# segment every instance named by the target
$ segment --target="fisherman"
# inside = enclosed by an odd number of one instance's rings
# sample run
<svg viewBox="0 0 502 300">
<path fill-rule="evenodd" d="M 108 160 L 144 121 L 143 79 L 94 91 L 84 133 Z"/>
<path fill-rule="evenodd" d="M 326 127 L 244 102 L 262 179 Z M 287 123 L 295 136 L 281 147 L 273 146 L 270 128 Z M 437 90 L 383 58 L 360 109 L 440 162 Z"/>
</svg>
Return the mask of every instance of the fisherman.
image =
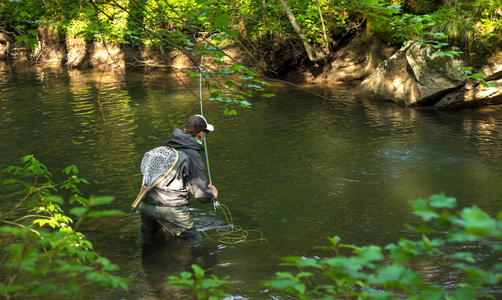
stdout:
<svg viewBox="0 0 502 300">
<path fill-rule="evenodd" d="M 213 203 L 218 196 L 218 190 L 208 182 L 204 173 L 204 164 L 200 152 L 204 150 L 203 141 L 208 132 L 213 131 L 214 127 L 201 115 L 192 115 L 187 118 L 182 129 L 176 128 L 164 145 L 176 149 L 179 154 L 178 162 L 168 177 L 154 188 L 148 192 L 141 202 L 140 207 L 141 225 L 140 229 L 144 243 L 150 242 L 154 234 L 162 228 L 176 237 L 180 237 L 187 240 L 190 244 L 199 237 L 194 225 L 192 215 L 189 208 L 189 200 L 192 196 L 203 203 Z"/>
</svg>

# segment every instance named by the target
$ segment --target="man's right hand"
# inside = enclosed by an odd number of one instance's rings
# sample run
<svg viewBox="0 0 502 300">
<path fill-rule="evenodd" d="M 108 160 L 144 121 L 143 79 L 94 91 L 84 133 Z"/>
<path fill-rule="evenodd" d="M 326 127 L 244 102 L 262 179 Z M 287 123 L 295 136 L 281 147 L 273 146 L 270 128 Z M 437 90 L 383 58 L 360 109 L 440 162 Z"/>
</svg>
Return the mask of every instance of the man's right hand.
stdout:
<svg viewBox="0 0 502 300">
<path fill-rule="evenodd" d="M 216 188 L 212 185 L 210 183 L 209 187 L 211 190 L 215 198 L 218 198 L 218 192 Z"/>
</svg>

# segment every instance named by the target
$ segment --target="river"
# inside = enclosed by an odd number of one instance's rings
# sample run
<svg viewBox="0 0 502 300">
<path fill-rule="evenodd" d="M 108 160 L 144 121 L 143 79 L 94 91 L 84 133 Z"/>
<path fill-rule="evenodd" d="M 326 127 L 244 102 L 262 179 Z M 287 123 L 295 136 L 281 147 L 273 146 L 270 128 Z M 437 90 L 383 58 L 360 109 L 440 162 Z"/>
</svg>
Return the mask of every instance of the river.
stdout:
<svg viewBox="0 0 502 300">
<path fill-rule="evenodd" d="M 234 244 L 219 243 L 204 236 L 205 248 L 194 254 L 172 239 L 153 250 L 143 248 L 138 235 L 140 216 L 129 208 L 139 191 L 142 176 L 139 168 L 143 153 L 162 144 L 174 129 L 181 126 L 188 115 L 200 112 L 197 86 L 179 71 L 175 74 L 163 71 L 128 71 L 76 70 L 45 66 L 28 66 L 1 64 L 0 69 L 0 168 L 19 163 L 21 156 L 32 154 L 49 168 L 57 179 L 64 178 L 60 170 L 69 165 L 76 165 L 91 185 L 80 187 L 86 195 L 107 195 L 116 197 L 113 207 L 126 213 L 84 224 L 83 231 L 99 253 L 121 267 L 117 274 L 131 279 L 130 291 L 95 289 L 85 295 L 105 299 L 166 299 L 170 292 L 162 288 L 163 277 L 185 270 L 193 260 L 220 277 L 229 276 L 235 299 L 271 299 L 270 292 L 259 282 L 273 278 L 283 257 L 290 255 L 310 256 L 320 254 L 312 247 L 328 245 L 327 237 L 340 236 L 343 243 L 361 246 L 372 244 L 383 246 L 397 241 L 400 236 L 413 236 L 402 224 L 416 224 L 418 218 L 410 212 L 409 201 L 443 192 L 458 199 L 459 206 L 477 205 L 493 216 L 502 208 L 502 106 L 452 112 L 400 107 L 393 104 L 356 99 L 351 85 L 335 85 L 329 88 L 305 87 L 327 98 L 323 98 L 287 84 L 274 83 L 267 90 L 277 95 L 273 98 L 253 97 L 251 109 L 236 107 L 237 116 L 224 115 L 221 103 L 204 100 L 204 115 L 215 128 L 206 139 L 212 181 L 219 191 L 221 203 L 228 207 L 234 224 L 246 230 L 259 230 L 266 240 Z M 191 204 L 197 226 L 211 236 L 227 222 L 222 212 L 213 213 L 211 207 L 193 200 Z M 431 264 L 426 268 L 432 280 L 445 285 L 454 284 L 450 274 Z M 2 211 L 19 199 L 20 193 L 2 185 Z M 494 260 L 490 255 L 479 255 L 480 263 Z M 177 76 L 187 79 L 186 84 L 195 94 L 190 93 Z"/>
</svg>

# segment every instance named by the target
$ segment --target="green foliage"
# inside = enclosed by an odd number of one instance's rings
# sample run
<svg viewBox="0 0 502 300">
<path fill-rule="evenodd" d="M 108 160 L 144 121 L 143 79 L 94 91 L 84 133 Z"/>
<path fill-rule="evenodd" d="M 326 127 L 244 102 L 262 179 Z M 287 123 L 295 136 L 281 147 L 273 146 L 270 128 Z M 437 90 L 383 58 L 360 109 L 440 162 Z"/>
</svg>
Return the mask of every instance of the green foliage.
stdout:
<svg viewBox="0 0 502 300">
<path fill-rule="evenodd" d="M 325 257 L 307 257 L 291 256 L 283 258 L 283 266 L 296 268 L 297 272 L 276 272 L 277 278 L 261 284 L 277 292 L 281 298 L 309 299 L 476 299 L 481 296 L 494 298 L 483 291 L 490 287 L 499 287 L 502 280 L 502 264 L 496 264 L 487 269 L 483 269 L 476 265 L 475 254 L 463 250 L 474 243 L 487 248 L 496 257 L 500 256 L 502 235 L 502 212 L 494 219 L 476 206 L 467 207 L 459 211 L 454 211 L 457 207 L 456 199 L 439 194 L 426 199 L 421 199 L 411 202 L 411 207 L 414 213 L 424 221 L 417 227 L 406 225 L 420 239 L 414 240 L 403 237 L 396 243 L 381 247 L 373 245 L 362 247 L 340 243 L 341 239 L 337 236 L 329 238 L 330 246 L 315 247 L 333 254 Z M 197 299 L 216 299 L 230 296 L 225 292 L 228 282 L 213 275 L 209 276 L 198 266 L 192 265 L 193 273 L 182 272 L 179 277 L 171 276 L 168 281 L 172 288 L 190 290 Z M 447 287 L 429 283 L 424 279 L 419 268 L 413 267 L 424 261 L 429 261 L 442 267 L 455 269 L 461 276 L 456 287 Z"/>
<path fill-rule="evenodd" d="M 445 2 L 434 12 L 431 15 L 437 23 L 431 30 L 435 32 L 443 32 L 448 35 L 448 43 L 455 44 L 470 54 L 472 60 L 476 63 L 483 57 L 488 55 L 502 47 L 502 45 L 500 37 L 502 33 L 502 2 L 491 0 L 482 0 L 478 1 L 458 1 L 453 3 Z"/>
<path fill-rule="evenodd" d="M 54 0 L 36 1 L 17 0 L 0 3 L 0 21 L 8 27 L 18 31 L 17 40 L 27 42 L 33 49 L 37 44 L 36 30 L 39 26 L 54 25 L 67 37 L 82 37 L 89 41 L 102 41 L 108 43 L 132 45 L 150 51 L 162 54 L 172 50 L 181 51 L 193 64 L 191 76 L 200 77 L 209 91 L 211 100 L 223 101 L 225 114 L 235 114 L 236 110 L 226 106 L 235 105 L 250 107 L 250 98 L 263 93 L 267 82 L 258 79 L 258 72 L 237 62 L 222 50 L 224 46 L 241 47 L 251 55 L 260 54 L 260 59 L 256 58 L 254 64 L 269 72 L 275 72 L 274 67 L 278 65 L 288 70 L 291 61 L 299 62 L 305 51 L 279 2 L 250 0 L 234 1 L 208 0 L 161 1 L 153 0 L 140 0 L 88 1 L 84 0 L 58 1 Z M 315 49 L 329 51 L 329 44 L 336 46 L 339 41 L 356 34 L 365 28 L 390 43 L 400 44 L 410 40 L 416 40 L 442 50 L 451 45 L 461 46 L 462 51 L 441 51 L 438 55 L 457 56 L 462 52 L 467 53 L 475 64 L 502 46 L 502 3 L 497 0 L 463 1 L 444 1 L 418 0 L 408 1 L 386 0 L 306 0 L 288 2 L 309 42 Z M 327 29 L 327 36 L 325 40 L 321 15 Z M 274 56 L 279 56 L 286 64 L 278 63 Z M 269 60 L 267 66 L 262 65 L 263 60 Z"/>
<path fill-rule="evenodd" d="M 296 267 L 300 270 L 297 274 L 286 272 L 277 273 L 278 278 L 264 283 L 265 286 L 275 289 L 283 296 L 289 295 L 302 299 L 333 298 L 382 299 L 394 298 L 417 299 L 474 299 L 483 294 L 483 289 L 500 283 L 502 279 L 501 264 L 495 265 L 487 270 L 478 268 L 472 253 L 462 251 L 462 244 L 481 243 L 494 252 L 499 253 L 501 249 L 499 242 L 502 238 L 502 223 L 500 218 L 494 219 L 477 207 L 469 207 L 455 213 L 450 211 L 456 207 L 456 199 L 441 194 L 425 199 L 420 199 L 412 203 L 412 210 L 426 222 L 417 227 L 407 226 L 422 237 L 418 242 L 403 237 L 396 243 L 383 248 L 376 246 L 359 247 L 340 243 L 340 237 L 329 238 L 331 246 L 318 248 L 334 251 L 335 256 L 323 258 L 287 257 L 283 259 L 287 265 Z M 415 271 L 409 266 L 427 256 L 436 263 L 452 267 L 463 273 L 464 279 L 454 290 L 425 282 L 420 275 L 420 271 Z M 353 255 L 340 255 L 341 249 L 350 249 Z M 458 249 L 452 252 L 446 251 L 449 245 L 455 245 L 450 249 Z"/>
<path fill-rule="evenodd" d="M 109 197 L 92 197 L 86 200 L 77 188 L 77 184 L 88 183 L 85 179 L 77 177 L 78 169 L 72 165 L 62 171 L 70 178 L 60 183 L 53 183 L 51 174 L 46 167 L 30 155 L 22 159 L 24 166 L 11 166 L 5 169 L 4 173 L 10 173 L 18 178 L 5 180 L 4 184 L 16 184 L 26 195 L 11 211 L 0 215 L 0 223 L 4 224 L 0 229 L 3 250 L 9 258 L 3 264 L 8 275 L 0 280 L 0 293 L 6 297 L 35 297 L 43 294 L 72 296 L 82 291 L 80 287 L 91 284 L 98 284 L 104 287 L 120 287 L 127 291 L 126 279 L 112 274 L 119 267 L 94 252 L 92 243 L 81 233 L 75 230 L 83 220 L 116 214 L 121 212 L 101 210 L 94 212 L 93 208 L 110 203 L 113 199 Z M 53 195 L 62 189 L 74 193 L 71 202 L 78 202 L 81 206 L 73 208 L 70 213 L 78 218 L 77 224 L 72 227 L 73 219 L 66 215 L 60 205 L 63 205 L 63 198 Z M 61 282 L 61 278 L 68 279 Z"/>
<path fill-rule="evenodd" d="M 483 73 L 479 72 L 475 74 L 472 73 L 473 68 L 471 67 L 461 67 L 461 70 L 467 75 L 461 79 L 464 79 L 469 78 L 480 82 L 483 86 L 488 88 L 497 86 L 497 83 L 495 82 L 491 82 L 489 83 L 484 80 L 487 76 Z"/>
<path fill-rule="evenodd" d="M 23 42 L 23 41 L 27 42 L 30 48 L 30 49 L 34 49 L 39 43 L 39 41 L 37 37 L 37 33 L 36 29 L 30 29 L 29 31 L 28 29 L 28 34 L 18 36 L 16 39 L 19 42 Z M 16 27 L 20 29 L 24 29 L 25 27 L 24 25 L 20 25 Z"/>
<path fill-rule="evenodd" d="M 180 273 L 180 277 L 173 276 L 169 276 L 169 280 L 168 283 L 172 289 L 183 289 L 188 290 L 198 299 L 207 299 L 214 300 L 224 298 L 232 295 L 225 292 L 229 282 L 225 278 L 221 279 L 214 275 L 207 277 L 207 272 L 196 265 L 192 265 L 193 273 L 185 272 Z"/>
</svg>

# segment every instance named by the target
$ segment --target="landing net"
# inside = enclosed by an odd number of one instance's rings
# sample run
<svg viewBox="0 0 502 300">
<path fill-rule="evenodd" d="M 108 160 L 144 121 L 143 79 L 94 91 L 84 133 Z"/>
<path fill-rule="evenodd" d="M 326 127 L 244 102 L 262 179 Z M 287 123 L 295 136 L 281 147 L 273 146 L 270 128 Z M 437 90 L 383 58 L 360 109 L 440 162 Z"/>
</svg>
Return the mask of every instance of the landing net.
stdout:
<svg viewBox="0 0 502 300">
<path fill-rule="evenodd" d="M 167 176 L 172 170 L 176 164 L 178 159 L 178 152 L 173 148 L 162 146 L 153 149 L 144 154 L 141 164 L 141 171 L 143 175 L 143 180 L 141 190 L 138 196 L 132 205 L 132 208 L 136 208 L 139 203 L 145 194 L 167 177 Z"/>
</svg>

